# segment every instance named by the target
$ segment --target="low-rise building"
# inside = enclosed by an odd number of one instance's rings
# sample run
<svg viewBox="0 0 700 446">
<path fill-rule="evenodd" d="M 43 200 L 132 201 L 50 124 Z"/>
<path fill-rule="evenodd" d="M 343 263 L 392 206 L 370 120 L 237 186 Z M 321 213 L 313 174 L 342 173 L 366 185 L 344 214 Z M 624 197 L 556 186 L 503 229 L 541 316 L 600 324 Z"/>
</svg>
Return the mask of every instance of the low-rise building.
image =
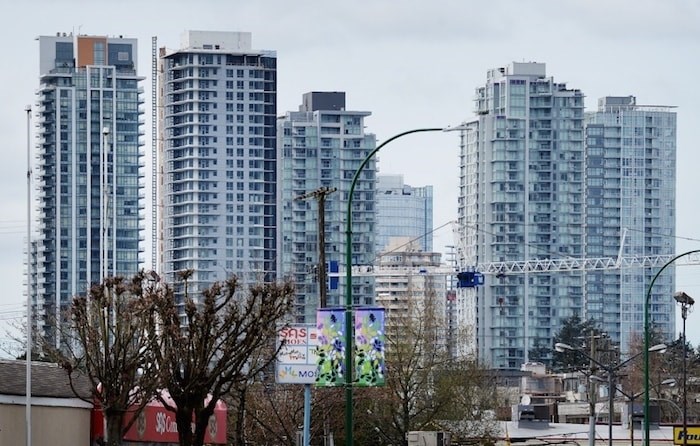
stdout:
<svg viewBox="0 0 700 446">
<path fill-rule="evenodd" d="M 27 399 L 26 384 L 27 370 L 25 361 L 0 360 L 0 445 L 20 445 L 27 444 L 27 426 L 31 426 L 31 434 L 32 444 L 59 446 L 90 445 L 91 417 L 93 405 L 76 396 L 76 391 L 81 397 L 89 400 L 90 390 L 89 383 L 84 379 L 77 378 L 71 387 L 66 371 L 56 364 L 33 362 L 31 366 L 31 394 Z M 29 400 L 31 417 L 27 417 L 27 400 Z"/>
</svg>

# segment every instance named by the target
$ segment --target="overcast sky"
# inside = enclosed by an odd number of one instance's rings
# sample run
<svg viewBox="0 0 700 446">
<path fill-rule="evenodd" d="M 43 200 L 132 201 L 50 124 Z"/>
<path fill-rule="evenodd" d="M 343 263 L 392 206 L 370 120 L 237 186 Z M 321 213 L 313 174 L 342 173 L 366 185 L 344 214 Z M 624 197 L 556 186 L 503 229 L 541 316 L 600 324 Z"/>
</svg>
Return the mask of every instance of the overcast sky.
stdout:
<svg viewBox="0 0 700 446">
<path fill-rule="evenodd" d="M 278 51 L 278 114 L 297 109 L 304 91 L 346 91 L 348 109 L 373 112 L 366 121 L 367 131 L 375 133 L 379 142 L 408 129 L 454 125 L 473 117 L 473 89 L 485 82 L 486 70 L 517 61 L 546 62 L 548 76 L 585 92 L 587 110 L 595 109 L 598 97 L 609 95 L 636 95 L 638 104 L 678 106 L 677 253 L 700 247 L 700 208 L 697 197 L 700 190 L 700 88 L 695 88 L 700 67 L 700 3 L 690 0 L 659 0 L 443 1 L 439 0 L 263 1 L 205 0 L 3 1 L 0 7 L 0 36 L 4 69 L 0 70 L 0 128 L 3 156 L 0 173 L 0 278 L 4 291 L 0 297 L 0 338 L 5 337 L 8 324 L 22 321 L 24 296 L 24 252 L 26 228 L 26 105 L 34 103 L 38 80 L 39 47 L 35 37 L 63 32 L 139 38 L 139 73 L 148 78 L 143 83 L 149 108 L 151 37 L 158 36 L 158 45 L 178 49 L 182 30 L 252 31 L 254 48 Z M 458 134 L 430 134 L 409 136 L 387 146 L 380 154 L 380 173 L 401 173 L 412 186 L 435 185 L 435 227 L 455 219 L 458 181 Z M 677 288 L 700 299 L 700 266 L 678 267 Z M 696 346 L 700 341 L 700 315 L 689 315 L 688 338 Z M 435 233 L 435 249 L 453 243 L 449 226 Z M 150 140 L 146 140 L 146 153 L 150 154 Z M 150 110 L 145 115 L 150 126 Z"/>
</svg>

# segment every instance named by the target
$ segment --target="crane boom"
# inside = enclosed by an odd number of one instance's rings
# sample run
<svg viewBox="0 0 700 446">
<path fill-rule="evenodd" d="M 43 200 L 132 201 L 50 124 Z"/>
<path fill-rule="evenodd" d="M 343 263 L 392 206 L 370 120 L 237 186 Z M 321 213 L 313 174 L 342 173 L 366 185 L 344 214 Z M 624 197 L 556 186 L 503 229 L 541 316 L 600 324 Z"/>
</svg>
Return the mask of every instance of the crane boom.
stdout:
<svg viewBox="0 0 700 446">
<path fill-rule="evenodd" d="M 676 255 L 666 255 L 592 258 L 535 259 L 523 261 L 510 261 L 479 263 L 468 269 L 485 275 L 490 274 L 547 273 L 552 272 L 592 271 L 610 270 L 630 268 L 646 268 L 661 267 Z M 398 274 L 422 273 L 441 274 L 453 274 L 459 272 L 453 267 L 412 267 L 372 266 L 360 265 L 353 267 L 353 276 L 386 276 Z M 700 255 L 693 255 L 676 261 L 676 266 L 700 264 Z M 341 277 L 346 273 L 342 270 L 331 275 Z"/>
</svg>

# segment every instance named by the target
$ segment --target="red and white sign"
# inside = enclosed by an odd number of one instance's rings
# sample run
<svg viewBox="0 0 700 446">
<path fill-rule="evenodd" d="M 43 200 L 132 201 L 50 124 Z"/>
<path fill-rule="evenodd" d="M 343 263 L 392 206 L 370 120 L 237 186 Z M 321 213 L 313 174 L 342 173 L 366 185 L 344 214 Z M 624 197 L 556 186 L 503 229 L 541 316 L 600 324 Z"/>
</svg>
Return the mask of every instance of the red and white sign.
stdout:
<svg viewBox="0 0 700 446">
<path fill-rule="evenodd" d="M 147 404 L 136 420 L 125 434 L 123 440 L 135 442 L 154 443 L 178 443 L 178 432 L 175 417 L 175 413 L 165 408 L 161 402 L 155 400 Z M 214 414 L 210 417 L 204 440 L 207 444 L 226 444 L 227 409 L 223 401 L 219 400 L 214 410 Z M 103 436 L 102 410 L 96 409 L 93 418 L 93 437 L 95 438 Z M 162 396 L 169 401 L 169 395 L 165 391 Z M 128 413 L 124 423 L 130 422 Z M 174 406 L 170 399 L 169 404 Z"/>
</svg>

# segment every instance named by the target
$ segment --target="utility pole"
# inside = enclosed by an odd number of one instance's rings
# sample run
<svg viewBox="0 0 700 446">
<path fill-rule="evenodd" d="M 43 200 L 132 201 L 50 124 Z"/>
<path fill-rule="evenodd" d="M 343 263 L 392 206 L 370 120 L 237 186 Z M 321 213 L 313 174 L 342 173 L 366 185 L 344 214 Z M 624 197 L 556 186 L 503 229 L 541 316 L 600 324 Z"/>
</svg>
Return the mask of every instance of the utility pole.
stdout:
<svg viewBox="0 0 700 446">
<path fill-rule="evenodd" d="M 335 187 L 331 188 L 325 186 L 297 197 L 296 200 L 305 200 L 311 198 L 318 200 L 318 267 L 319 301 L 318 308 L 325 308 L 327 305 L 326 266 L 325 253 L 325 200 L 328 195 L 338 190 Z"/>
<path fill-rule="evenodd" d="M 326 196 L 336 191 L 338 188 L 330 188 L 324 186 L 295 198 L 295 200 L 305 200 L 311 198 L 315 198 L 318 202 L 317 234 L 318 240 L 318 259 L 317 276 L 319 288 L 319 297 L 318 308 L 325 308 L 327 303 L 326 267 L 325 254 L 325 202 Z M 311 405 L 311 384 L 304 384 L 304 418 L 303 441 L 303 446 L 309 446 L 310 442 L 310 421 Z M 324 421 L 324 438 L 325 436 L 326 424 Z"/>
<path fill-rule="evenodd" d="M 596 416 L 595 412 L 596 400 L 596 394 L 593 382 L 589 379 L 587 385 L 589 389 L 589 402 L 590 406 L 589 423 L 589 446 L 595 446 L 596 430 L 596 424 L 595 420 Z M 596 352 L 596 340 L 595 331 L 591 329 L 590 338 L 590 375 L 593 376 L 597 369 L 594 359 Z"/>
</svg>

